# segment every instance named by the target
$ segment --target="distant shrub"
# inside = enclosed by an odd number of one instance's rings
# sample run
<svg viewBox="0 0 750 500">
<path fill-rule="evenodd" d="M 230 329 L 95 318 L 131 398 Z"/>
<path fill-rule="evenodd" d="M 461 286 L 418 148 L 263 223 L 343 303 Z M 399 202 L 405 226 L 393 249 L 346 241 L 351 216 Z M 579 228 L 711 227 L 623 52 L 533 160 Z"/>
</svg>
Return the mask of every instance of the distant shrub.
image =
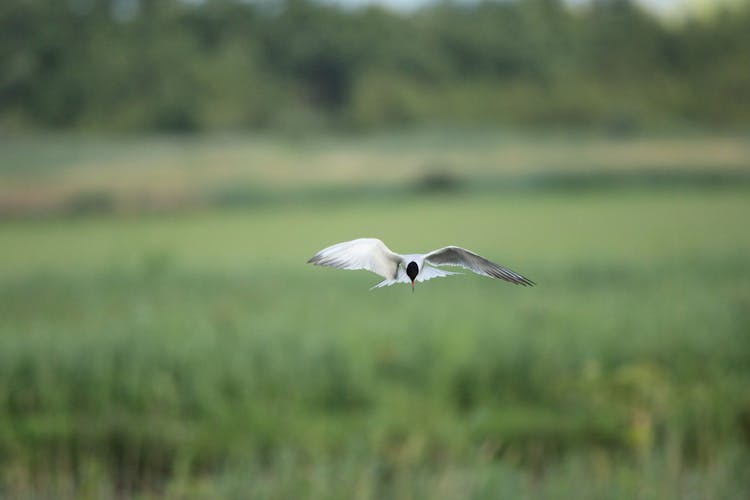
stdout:
<svg viewBox="0 0 750 500">
<path fill-rule="evenodd" d="M 414 182 L 414 190 L 419 193 L 429 193 L 454 192 L 460 190 L 463 184 L 460 178 L 448 168 L 436 165 L 427 168 L 423 174 Z"/>
<path fill-rule="evenodd" d="M 77 193 L 71 196 L 66 204 L 66 211 L 71 214 L 76 215 L 106 213 L 110 213 L 114 211 L 116 207 L 116 203 L 113 193 L 101 190 L 95 191 L 86 191 Z"/>
</svg>

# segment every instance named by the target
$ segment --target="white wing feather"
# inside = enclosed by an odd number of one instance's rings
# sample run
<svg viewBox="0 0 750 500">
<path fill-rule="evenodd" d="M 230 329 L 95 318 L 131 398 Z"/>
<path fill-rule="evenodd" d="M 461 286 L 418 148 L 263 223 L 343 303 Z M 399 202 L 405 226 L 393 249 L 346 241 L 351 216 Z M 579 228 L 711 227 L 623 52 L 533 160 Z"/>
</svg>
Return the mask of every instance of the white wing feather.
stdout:
<svg viewBox="0 0 750 500">
<path fill-rule="evenodd" d="M 387 280 L 393 280 L 398 278 L 398 271 L 401 257 L 389 249 L 381 240 L 373 238 L 361 238 L 355 240 L 339 243 L 326 248 L 314 255 L 308 262 L 318 265 L 350 270 L 365 269 L 381 276 Z"/>
</svg>

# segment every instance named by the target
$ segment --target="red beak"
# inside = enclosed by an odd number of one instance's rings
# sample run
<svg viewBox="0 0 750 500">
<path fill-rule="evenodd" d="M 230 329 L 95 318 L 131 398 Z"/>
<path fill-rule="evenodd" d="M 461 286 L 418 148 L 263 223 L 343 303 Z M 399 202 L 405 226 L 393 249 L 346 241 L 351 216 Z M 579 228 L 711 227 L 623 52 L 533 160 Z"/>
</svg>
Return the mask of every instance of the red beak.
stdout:
<svg viewBox="0 0 750 500">
<path fill-rule="evenodd" d="M 411 283 L 412 287 L 412 291 L 414 291 L 414 280 L 412 280 Z"/>
</svg>

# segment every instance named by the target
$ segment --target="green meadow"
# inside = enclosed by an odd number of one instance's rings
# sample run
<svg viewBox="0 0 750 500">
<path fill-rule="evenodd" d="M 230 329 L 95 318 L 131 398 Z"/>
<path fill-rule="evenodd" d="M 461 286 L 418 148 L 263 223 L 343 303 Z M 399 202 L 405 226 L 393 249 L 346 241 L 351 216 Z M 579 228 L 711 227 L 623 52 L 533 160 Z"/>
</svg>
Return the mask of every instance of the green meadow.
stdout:
<svg viewBox="0 0 750 500">
<path fill-rule="evenodd" d="M 187 146 L 184 138 L 134 138 L 124 142 L 53 137 L 2 145 L 0 238 L 0 496 L 11 498 L 466 498 L 746 498 L 750 479 L 750 196 L 745 139 L 493 139 L 488 136 L 442 138 L 327 139 L 300 144 L 270 139 L 220 139 Z M 397 252 L 421 252 L 452 243 L 470 248 L 529 277 L 538 285 L 529 289 L 469 274 L 418 284 L 369 290 L 380 278 L 367 272 L 344 272 L 305 264 L 323 246 L 361 236 L 380 237 Z"/>
</svg>

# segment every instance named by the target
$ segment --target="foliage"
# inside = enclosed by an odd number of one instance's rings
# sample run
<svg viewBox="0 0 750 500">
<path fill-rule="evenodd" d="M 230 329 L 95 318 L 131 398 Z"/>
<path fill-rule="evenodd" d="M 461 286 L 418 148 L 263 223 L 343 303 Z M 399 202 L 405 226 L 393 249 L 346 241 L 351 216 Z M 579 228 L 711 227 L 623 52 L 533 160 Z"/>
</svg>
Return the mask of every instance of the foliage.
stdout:
<svg viewBox="0 0 750 500">
<path fill-rule="evenodd" d="M 148 0 L 5 0 L 0 8 L 0 126 L 5 129 L 82 127 L 99 129 L 188 131 L 233 128 L 313 129 L 323 127 L 366 129 L 413 123 L 563 125 L 600 127 L 620 133 L 646 126 L 681 123 L 744 128 L 750 123 L 750 70 L 746 62 L 750 47 L 750 10 L 744 5 L 715 17 L 668 24 L 646 12 L 629 0 L 598 0 L 572 8 L 560 0 L 520 0 L 509 2 L 439 3 L 408 14 L 375 7 L 352 9 L 304 0 L 280 0 L 276 2 Z"/>
</svg>

